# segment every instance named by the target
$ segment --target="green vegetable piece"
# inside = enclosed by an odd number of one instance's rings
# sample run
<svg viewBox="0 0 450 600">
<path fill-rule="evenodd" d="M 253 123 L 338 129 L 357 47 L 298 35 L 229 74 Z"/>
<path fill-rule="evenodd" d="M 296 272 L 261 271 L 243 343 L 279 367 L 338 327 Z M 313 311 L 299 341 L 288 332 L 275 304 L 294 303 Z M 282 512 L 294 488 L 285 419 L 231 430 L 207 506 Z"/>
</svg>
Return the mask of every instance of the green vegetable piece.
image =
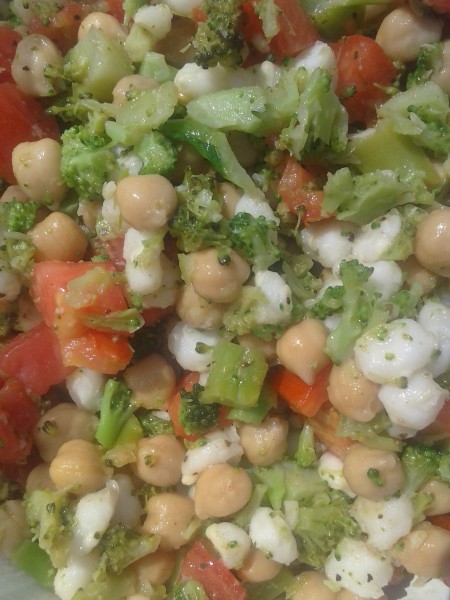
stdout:
<svg viewBox="0 0 450 600">
<path fill-rule="evenodd" d="M 261 423 L 273 407 L 276 406 L 277 397 L 272 387 L 264 384 L 256 406 L 244 408 L 239 408 L 235 407 L 230 409 L 228 413 L 228 419 L 235 421 L 257 425 Z"/>
<path fill-rule="evenodd" d="M 370 421 L 365 423 L 356 421 L 342 415 L 340 417 L 339 424 L 336 432 L 338 436 L 349 437 L 354 440 L 362 443 L 366 446 L 383 450 L 394 452 L 400 452 L 403 446 L 403 442 L 401 440 L 394 438 L 389 435 L 389 428 L 393 425 L 385 412 L 381 411 Z"/>
<path fill-rule="evenodd" d="M 11 560 L 14 565 L 19 569 L 23 571 L 32 578 L 40 585 L 45 588 L 53 589 L 54 578 L 56 574 L 56 570 L 53 566 L 49 556 L 44 550 L 40 548 L 38 544 L 29 540 L 24 540 L 12 555 Z"/>
<path fill-rule="evenodd" d="M 421 46 L 416 61 L 416 68 L 407 75 L 407 87 L 408 89 L 414 86 L 423 84 L 429 81 L 434 72 L 439 71 L 442 66 L 441 60 L 443 48 L 442 43 L 438 43 L 434 44 L 428 44 Z"/>
<path fill-rule="evenodd" d="M 135 308 L 131 308 L 121 311 L 113 311 L 101 317 L 96 317 L 87 315 L 83 315 L 82 319 L 88 326 L 97 330 L 114 331 L 125 333 L 134 333 L 144 325 L 144 321 L 139 311 Z"/>
<path fill-rule="evenodd" d="M 167 64 L 166 60 L 164 55 L 156 52 L 151 51 L 146 53 L 140 66 L 139 71 L 140 74 L 153 80 L 161 84 L 167 81 L 173 81 L 177 71 L 175 68 Z"/>
<path fill-rule="evenodd" d="M 140 440 L 143 436 L 143 430 L 141 426 L 139 421 L 135 415 L 131 415 L 125 423 L 120 432 L 115 445 L 119 446 L 128 444 L 136 442 Z"/>
<path fill-rule="evenodd" d="M 214 347 L 210 371 L 205 389 L 202 395 L 202 401 L 206 403 L 217 403 L 240 408 L 255 407 L 257 404 L 268 368 L 263 353 L 229 342 L 220 342 Z"/>
<path fill-rule="evenodd" d="M 191 579 L 181 584 L 175 584 L 175 585 L 170 593 L 167 597 L 167 600 L 209 600 L 203 587 L 200 583 L 195 580 Z"/>
<path fill-rule="evenodd" d="M 368 4 L 377 5 L 388 5 L 390 0 L 375 0 L 373 3 L 368 0 L 301 0 L 302 5 L 318 30 L 326 39 L 335 40 L 347 33 L 352 24 L 355 26 L 362 26 L 365 8 Z"/>
<path fill-rule="evenodd" d="M 289 568 L 283 567 L 276 576 L 271 579 L 270 580 L 258 583 L 250 583 L 246 585 L 248 595 L 251 600 L 277 600 L 280 598 L 290 598 L 292 594 L 290 593 L 295 583 L 295 577 Z"/>
<path fill-rule="evenodd" d="M 14 200 L 2 204 L 2 213 L 1 215 L 4 220 L 4 227 L 7 232 L 11 232 L 26 233 L 34 224 L 36 218 L 36 214 L 39 207 L 39 202 L 31 201 L 24 202 L 13 199 Z"/>
<path fill-rule="evenodd" d="M 227 238 L 233 249 L 246 259 L 247 262 L 253 266 L 255 271 L 267 270 L 271 266 L 280 259 L 280 252 L 277 242 L 277 229 L 275 221 L 269 220 L 262 216 L 254 217 L 248 213 L 237 213 L 228 223 L 229 232 Z"/>
<path fill-rule="evenodd" d="M 181 119 L 176 119 L 166 122 L 161 128 L 161 132 L 168 137 L 176 141 L 188 143 L 220 173 L 223 177 L 241 188 L 250 195 L 257 195 L 260 193 L 252 179 L 238 161 L 224 133 L 215 130 L 199 123 L 188 117 Z"/>
<path fill-rule="evenodd" d="M 315 442 L 314 431 L 311 425 L 305 423 L 300 433 L 296 452 L 294 456 L 296 464 L 303 468 L 311 468 L 317 465 L 317 456 L 315 446 Z"/>
<path fill-rule="evenodd" d="M 149 437 L 162 434 L 165 435 L 173 435 L 174 433 L 173 427 L 171 421 L 167 421 L 160 418 L 155 415 L 153 411 L 147 411 L 143 414 L 137 415 L 138 420 L 145 436 L 145 437 Z"/>
<path fill-rule="evenodd" d="M 125 568 L 137 560 L 155 551 L 159 544 L 159 536 L 140 533 L 132 529 L 128 529 L 122 523 L 107 530 L 103 535 L 99 543 L 100 560 L 97 568 L 97 572 L 113 573 L 118 575 L 122 573 Z"/>
<path fill-rule="evenodd" d="M 406 480 L 403 490 L 408 493 L 412 493 L 416 492 L 432 478 L 439 478 L 442 453 L 437 448 L 420 445 L 411 445 L 406 445 L 401 455 L 401 460 Z"/>
<path fill-rule="evenodd" d="M 133 66 L 123 46 L 119 42 L 108 36 L 99 28 L 91 27 L 78 43 L 67 53 L 64 68 L 64 76 L 73 81 L 73 90 L 75 96 L 91 96 L 102 102 L 110 102 L 112 98 L 112 91 L 116 83 L 122 78 L 133 73 Z"/>
<path fill-rule="evenodd" d="M 101 573 L 97 575 L 95 579 L 91 579 L 84 587 L 76 592 L 72 599 L 73 600 L 122 600 L 135 593 L 135 577 L 131 570 L 124 570 L 120 575 Z"/>
<path fill-rule="evenodd" d="M 149 174 L 157 174 L 165 176 L 170 176 L 176 165 L 177 153 L 173 144 L 160 132 L 155 130 L 148 133 L 143 136 L 139 143 L 135 146 L 134 151 L 141 159 L 143 163 L 139 173 L 140 175 Z"/>
<path fill-rule="evenodd" d="M 116 444 L 122 429 L 137 407 L 132 404 L 131 399 L 131 392 L 123 383 L 113 379 L 109 379 L 106 383 L 100 404 L 100 418 L 95 437 L 98 442 L 107 449 L 111 448 Z"/>
<path fill-rule="evenodd" d="M 188 435 L 203 435 L 212 429 L 217 425 L 220 414 L 220 404 L 215 403 L 211 404 L 206 404 L 202 402 L 202 394 L 204 387 L 198 384 L 194 384 L 191 391 L 187 391 L 183 389 L 180 391 L 181 399 L 179 414 L 180 424 Z"/>
</svg>

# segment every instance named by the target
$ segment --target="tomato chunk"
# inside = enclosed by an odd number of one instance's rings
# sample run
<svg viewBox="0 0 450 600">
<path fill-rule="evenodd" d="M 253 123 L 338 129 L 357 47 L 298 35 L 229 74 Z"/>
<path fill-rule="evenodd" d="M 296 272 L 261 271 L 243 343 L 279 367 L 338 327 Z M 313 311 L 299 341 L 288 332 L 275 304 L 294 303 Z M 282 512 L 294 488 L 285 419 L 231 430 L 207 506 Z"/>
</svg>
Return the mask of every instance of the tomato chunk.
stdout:
<svg viewBox="0 0 450 600">
<path fill-rule="evenodd" d="M 278 192 L 282 200 L 293 214 L 297 215 L 301 215 L 301 219 L 304 223 L 316 221 L 323 219 L 321 211 L 324 196 L 324 192 L 318 189 L 314 176 L 308 171 L 294 158 L 290 157 L 287 162 L 281 178 L 278 185 Z"/>
<path fill-rule="evenodd" d="M 4 26 L 0 26 L 0 83 L 7 81 L 14 82 L 11 73 L 11 64 L 15 54 L 17 45 L 21 38 L 20 34 L 11 28 Z"/>
<path fill-rule="evenodd" d="M 281 61 L 283 58 L 295 56 L 318 41 L 320 38 L 319 34 L 312 23 L 298 0 L 274 0 L 280 11 L 278 17 L 280 30 L 278 34 L 271 40 L 270 45 L 271 52 L 273 52 L 277 61 Z"/>
<path fill-rule="evenodd" d="M 37 18 L 32 19 L 28 27 L 29 33 L 34 33 L 44 35 L 54 42 L 63 54 L 76 44 L 79 26 L 82 20 L 93 9 L 86 3 L 69 0 L 61 11 L 50 17 L 44 22 Z"/>
<path fill-rule="evenodd" d="M 288 405 L 293 412 L 309 417 L 315 416 L 328 399 L 327 387 L 331 367 L 327 366 L 317 376 L 313 385 L 308 385 L 299 377 L 283 367 L 278 367 L 273 370 L 270 377 L 270 382 L 277 393 Z"/>
</svg>

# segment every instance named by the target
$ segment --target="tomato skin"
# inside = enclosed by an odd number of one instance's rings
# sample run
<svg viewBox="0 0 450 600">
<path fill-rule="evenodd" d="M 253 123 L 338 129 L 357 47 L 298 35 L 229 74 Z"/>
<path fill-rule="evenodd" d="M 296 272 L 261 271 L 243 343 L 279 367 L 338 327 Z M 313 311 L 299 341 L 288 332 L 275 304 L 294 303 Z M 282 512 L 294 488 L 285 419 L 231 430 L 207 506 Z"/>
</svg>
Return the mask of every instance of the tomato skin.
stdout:
<svg viewBox="0 0 450 600">
<path fill-rule="evenodd" d="M 273 52 L 277 61 L 287 57 L 293 57 L 320 40 L 320 36 L 298 0 L 274 0 L 280 11 L 278 18 L 280 30 L 278 34 L 271 40 L 270 45 L 271 52 Z"/>
<path fill-rule="evenodd" d="M 145 325 L 150 327 L 155 325 L 166 317 L 174 312 L 175 308 L 174 306 L 169 306 L 165 308 L 155 307 L 144 309 L 142 312 L 142 316 L 144 320 Z"/>
<path fill-rule="evenodd" d="M 308 385 L 299 377 L 283 367 L 278 367 L 273 370 L 270 376 L 270 383 L 279 396 L 285 401 L 293 412 L 308 417 L 314 417 L 325 403 L 328 399 L 327 388 L 331 366 L 327 366 L 318 374 L 313 385 Z"/>
<path fill-rule="evenodd" d="M 9 376 L 17 379 L 34 393 L 39 394 L 45 394 L 52 386 L 63 382 L 70 371 L 63 364 L 60 351 L 58 339 L 52 329 L 43 323 L 41 323 L 28 331 L 18 335 L 0 349 L 0 370 Z"/>
<path fill-rule="evenodd" d="M 372 39 L 361 35 L 355 34 L 342 39 L 331 45 L 336 55 L 338 78 L 338 82 L 336 92 L 347 110 L 350 123 L 362 123 L 370 126 L 376 119 L 376 110 L 375 106 L 388 98 L 388 94 L 378 86 L 390 86 L 394 81 L 397 73 L 394 64 L 379 45 Z"/>
<path fill-rule="evenodd" d="M 294 158 L 290 157 L 287 162 L 278 185 L 278 193 L 282 200 L 293 214 L 297 215 L 302 211 L 301 218 L 302 222 L 307 223 L 322 220 L 324 217 L 321 212 L 324 196 L 324 191 L 316 189 L 316 184 L 314 176 L 307 170 Z"/>
<path fill-rule="evenodd" d="M 185 555 L 181 568 L 181 580 L 186 581 L 190 579 L 194 579 L 200 583 L 204 588 L 207 595 L 210 600 L 248 600 L 247 592 L 222 561 L 211 554 L 205 545 L 201 540 L 197 540 Z"/>
<path fill-rule="evenodd" d="M 12 184 L 17 183 L 12 168 L 11 154 L 15 146 L 22 142 L 32 141 L 48 137 L 59 140 L 59 129 L 55 119 L 45 115 L 42 105 L 35 99 L 22 93 L 12 82 L 6 81 L 0 84 L 0 130 L 2 134 L 2 142 L 0 146 L 0 177 Z"/>
<path fill-rule="evenodd" d="M 22 39 L 20 34 L 11 28 L 4 26 L 0 26 L 0 83 L 7 81 L 12 82 L 14 81 L 11 74 L 11 63 L 15 55 L 17 44 Z"/>
<path fill-rule="evenodd" d="M 442 528 L 448 531 L 450 531 L 450 513 L 445 513 L 447 514 L 428 516 L 427 519 L 429 521 L 434 525 Z"/>
<path fill-rule="evenodd" d="M 117 19 L 121 23 L 123 22 L 124 18 L 123 0 L 106 0 L 107 8 L 106 12 L 107 12 Z"/>
<path fill-rule="evenodd" d="M 129 363 L 133 355 L 133 351 L 125 336 L 113 335 L 103 332 L 91 330 L 86 330 L 86 332 L 78 337 L 71 339 L 61 341 L 61 350 L 63 358 L 63 363 L 68 366 L 88 368 L 104 374 L 113 375 L 124 369 Z"/>
<path fill-rule="evenodd" d="M 37 18 L 32 19 L 28 27 L 29 34 L 40 34 L 45 36 L 55 43 L 61 51 L 64 54 L 77 43 L 77 38 L 79 26 L 82 20 L 91 10 L 88 4 L 82 2 L 78 2 L 70 0 L 59 12 L 51 16 L 45 24 Z"/>
</svg>

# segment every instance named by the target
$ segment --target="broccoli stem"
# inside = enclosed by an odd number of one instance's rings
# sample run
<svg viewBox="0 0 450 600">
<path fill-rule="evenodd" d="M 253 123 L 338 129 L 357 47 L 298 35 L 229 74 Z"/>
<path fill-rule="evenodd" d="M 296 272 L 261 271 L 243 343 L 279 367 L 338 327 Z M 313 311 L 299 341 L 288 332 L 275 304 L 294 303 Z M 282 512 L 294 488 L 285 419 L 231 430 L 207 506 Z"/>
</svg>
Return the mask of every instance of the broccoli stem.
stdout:
<svg viewBox="0 0 450 600">
<path fill-rule="evenodd" d="M 100 418 L 95 438 L 98 442 L 107 449 L 111 449 L 116 443 L 123 428 L 136 409 L 131 402 L 131 392 L 123 383 L 113 379 L 109 379 L 106 383 L 100 405 Z"/>
</svg>

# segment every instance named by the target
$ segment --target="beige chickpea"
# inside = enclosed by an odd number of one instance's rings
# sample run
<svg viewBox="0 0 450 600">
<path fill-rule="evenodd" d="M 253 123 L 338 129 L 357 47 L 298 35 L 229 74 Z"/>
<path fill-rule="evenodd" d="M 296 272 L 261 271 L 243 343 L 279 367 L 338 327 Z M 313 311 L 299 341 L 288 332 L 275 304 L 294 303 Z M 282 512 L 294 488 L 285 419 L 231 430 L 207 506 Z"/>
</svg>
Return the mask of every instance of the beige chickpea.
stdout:
<svg viewBox="0 0 450 600">
<path fill-rule="evenodd" d="M 239 429 L 240 442 L 246 457 L 251 464 L 259 466 L 269 466 L 282 459 L 287 450 L 287 442 L 289 426 L 286 420 L 276 416 L 268 416 L 259 425 L 247 424 L 243 424 Z"/>
<path fill-rule="evenodd" d="M 335 600 L 337 595 L 325 584 L 326 580 L 326 576 L 318 571 L 305 571 L 295 578 L 297 581 L 294 585 L 299 588 L 291 598 L 291 600 Z"/>
<path fill-rule="evenodd" d="M 98 418 L 90 412 L 78 408 L 75 404 L 69 403 L 62 403 L 56 405 L 44 414 L 40 418 L 35 427 L 33 433 L 34 442 L 43 461 L 48 463 L 52 461 L 55 457 L 60 447 L 66 442 L 75 439 L 83 439 L 87 441 L 93 441 L 98 422 Z"/>
<path fill-rule="evenodd" d="M 57 454 L 50 464 L 49 472 L 52 480 L 58 488 L 70 487 L 72 493 L 76 495 L 82 496 L 88 493 L 97 491 L 105 486 L 107 481 L 112 474 L 113 470 L 104 465 L 100 448 L 94 444 L 82 439 L 75 439 L 64 443 L 59 449 Z"/>
<path fill-rule="evenodd" d="M 213 330 L 217 329 L 222 325 L 224 313 L 228 305 L 221 303 L 213 302 L 204 298 L 197 293 L 192 284 L 187 284 L 181 290 L 177 300 L 176 309 L 178 315 L 183 322 L 195 328 L 200 328 L 206 330 Z"/>
<path fill-rule="evenodd" d="M 442 42 L 442 52 L 440 69 L 436 72 L 432 74 L 431 79 L 433 81 L 440 86 L 440 87 L 446 94 L 450 94 L 450 38 Z"/>
<path fill-rule="evenodd" d="M 218 185 L 218 190 L 223 202 L 222 209 L 222 213 L 225 219 L 230 220 L 235 216 L 235 212 L 236 206 L 238 202 L 242 195 L 236 186 L 228 182 L 223 182 Z"/>
<path fill-rule="evenodd" d="M 0 203 L 5 203 L 10 202 L 14 200 L 19 201 L 27 201 L 29 198 L 21 188 L 17 185 L 9 185 L 6 189 L 0 198 Z"/>
<path fill-rule="evenodd" d="M 200 519 L 206 519 L 210 517 L 224 517 L 233 514 L 245 506 L 249 500 L 252 492 L 252 483 L 250 478 L 244 469 L 231 466 L 227 463 L 218 463 L 211 466 L 201 473 L 197 481 L 194 494 L 195 508 L 195 512 Z"/>
<path fill-rule="evenodd" d="M 276 350 L 280 363 L 293 373 L 300 377 L 303 381 L 309 385 L 313 384 L 318 373 L 326 366 L 330 363 L 330 359 L 324 350 L 328 336 L 328 332 L 326 328 L 320 320 L 312 318 L 308 318 L 287 329 L 283 335 L 278 339 Z"/>
<path fill-rule="evenodd" d="M 433 211 L 424 217 L 418 225 L 414 242 L 414 250 L 417 261 L 425 268 L 439 275 L 446 277 L 450 277 L 450 207 L 444 207 Z"/>
<path fill-rule="evenodd" d="M 237 338 L 239 344 L 244 347 L 262 352 L 265 358 L 267 363 L 272 366 L 277 363 L 276 344 L 276 340 L 265 340 L 256 336 L 252 334 L 245 334 Z"/>
<path fill-rule="evenodd" d="M 450 532 L 442 528 L 435 526 L 428 522 L 423 522 L 415 527 L 409 534 L 399 540 L 392 550 L 395 559 L 410 573 L 421 577 L 432 578 L 441 578 L 449 576 L 450 572 Z"/>
<path fill-rule="evenodd" d="M 57 141 L 50 138 L 45 138 L 30 142 L 22 142 L 15 147 L 12 153 L 12 167 L 19 186 L 31 200 L 50 203 L 51 208 L 56 209 L 66 194 L 67 188 L 60 173 L 61 155 L 61 147 Z"/>
<path fill-rule="evenodd" d="M 37 97 L 45 97 L 57 95 L 60 86 L 51 78 L 47 76 L 49 68 L 62 68 L 64 61 L 63 56 L 55 44 L 45 36 L 37 34 L 33 34 L 23 38 L 18 44 L 14 58 L 11 65 L 11 73 L 19 89 L 29 95 Z"/>
<path fill-rule="evenodd" d="M 350 448 L 343 461 L 343 474 L 351 490 L 356 494 L 373 501 L 378 501 L 394 494 L 402 488 L 404 481 L 404 473 L 399 459 L 395 453 L 383 450 L 367 447 L 356 442 Z"/>
<path fill-rule="evenodd" d="M 0 530 L 2 534 L 0 537 L 0 555 L 10 558 L 25 539 L 29 538 L 29 531 L 24 506 L 21 500 L 7 500 L 0 505 Z"/>
<path fill-rule="evenodd" d="M 376 41 L 391 59 L 406 63 L 413 61 L 417 58 L 420 47 L 425 44 L 433 44 L 440 40 L 443 24 L 441 20 L 427 16 L 420 16 L 416 14 L 407 6 L 402 6 L 395 9 L 384 18 L 378 30 L 376 37 Z"/>
<path fill-rule="evenodd" d="M 438 279 L 437 275 L 424 267 L 416 259 L 413 255 L 400 264 L 402 269 L 406 274 L 406 284 L 410 287 L 415 284 L 420 285 L 422 294 L 427 295 L 436 287 Z"/>
<path fill-rule="evenodd" d="M 142 528 L 145 533 L 159 535 L 161 538 L 159 549 L 166 551 L 175 550 L 186 544 L 189 540 L 185 533 L 188 527 L 195 517 L 194 501 L 190 498 L 174 492 L 153 495 L 148 501 L 146 507 L 147 516 Z"/>
<path fill-rule="evenodd" d="M 133 563 L 133 569 L 139 581 L 143 583 L 146 586 L 150 585 L 154 586 L 159 585 L 163 585 L 171 576 L 175 566 L 176 558 L 176 553 L 159 549 Z"/>
<path fill-rule="evenodd" d="M 137 91 L 156 89 L 159 85 L 157 81 L 139 74 L 132 74 L 134 75 L 129 75 L 122 78 L 118 81 L 113 89 L 112 96 L 113 94 L 113 103 L 117 106 L 122 106 L 127 103 L 128 100 L 133 97 L 133 93 Z"/>
<path fill-rule="evenodd" d="M 347 360 L 340 365 L 334 365 L 331 370 L 329 378 L 328 392 L 328 396 L 331 403 L 341 414 L 356 421 L 363 422 L 369 422 L 383 407 L 378 397 L 378 391 L 380 386 L 367 379 L 358 368 L 353 358 Z"/>
<path fill-rule="evenodd" d="M 122 43 L 125 42 L 127 35 L 125 30 L 116 18 L 109 14 L 100 12 L 93 12 L 89 14 L 82 20 L 78 29 L 78 41 L 85 37 L 90 28 L 93 27 L 99 30 L 108 37 Z"/>
<path fill-rule="evenodd" d="M 120 180 L 117 185 L 116 195 L 117 201 L 122 216 L 134 229 L 152 231 L 163 227 L 175 211 L 177 204 L 177 196 L 175 188 L 167 178 L 157 174 L 127 176 Z"/>
<path fill-rule="evenodd" d="M 197 294 L 210 301 L 221 303 L 230 303 L 237 299 L 243 284 L 250 275 L 250 268 L 245 260 L 232 250 L 224 257 L 219 256 L 217 249 L 212 248 L 190 253 L 188 260 L 193 269 L 190 272 L 190 280 Z"/>
<path fill-rule="evenodd" d="M 35 261 L 57 260 L 64 261 L 80 261 L 84 256 L 88 246 L 88 241 L 82 229 L 77 223 L 64 213 L 58 212 L 53 212 L 34 226 L 28 233 L 28 234 L 35 247 L 35 252 L 34 257 Z"/>
<path fill-rule="evenodd" d="M 175 436 L 162 434 L 148 438 L 140 439 L 137 445 L 136 462 L 132 464 L 133 471 L 137 477 L 149 484 L 165 487 L 173 486 L 181 480 L 181 469 L 185 456 L 185 450 L 183 445 Z"/>
<path fill-rule="evenodd" d="M 446 482 L 434 479 L 430 479 L 420 490 L 431 495 L 432 499 L 431 504 L 426 510 L 426 515 L 440 515 L 450 513 L 450 485 Z"/>
<path fill-rule="evenodd" d="M 124 378 L 126 385 L 132 390 L 133 400 L 136 404 L 147 409 L 165 409 L 168 401 L 174 392 L 176 384 L 176 376 L 173 368 L 163 356 L 153 353 L 142 359 L 124 371 Z"/>
<path fill-rule="evenodd" d="M 245 560 L 243 565 L 237 571 L 238 578 L 242 581 L 252 583 L 257 583 L 271 580 L 278 574 L 281 569 L 281 564 L 271 559 L 266 557 L 264 553 L 256 547 L 252 547 Z"/>
<path fill-rule="evenodd" d="M 43 489 L 55 489 L 55 486 L 53 482 L 50 477 L 49 470 L 49 465 L 46 463 L 40 463 L 30 471 L 26 481 L 26 492 L 29 493 L 36 490 Z"/>
</svg>

